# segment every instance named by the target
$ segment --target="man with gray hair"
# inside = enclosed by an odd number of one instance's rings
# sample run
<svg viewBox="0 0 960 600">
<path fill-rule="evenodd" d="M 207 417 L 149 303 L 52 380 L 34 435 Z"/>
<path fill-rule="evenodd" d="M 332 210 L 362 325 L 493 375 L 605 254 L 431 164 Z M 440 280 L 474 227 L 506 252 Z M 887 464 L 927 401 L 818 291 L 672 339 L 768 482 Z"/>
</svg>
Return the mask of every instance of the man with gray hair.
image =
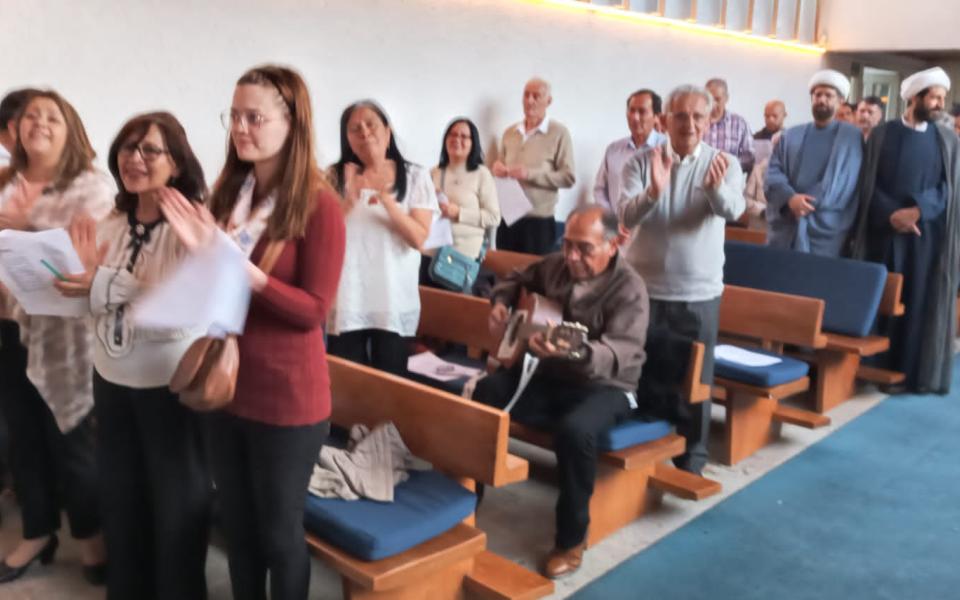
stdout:
<svg viewBox="0 0 960 600">
<path fill-rule="evenodd" d="M 696 86 L 680 86 L 669 95 L 666 108 L 669 144 L 637 153 L 624 167 L 619 216 L 623 225 L 632 230 L 632 241 L 627 251 L 627 259 L 646 282 L 650 298 L 650 320 L 678 335 L 702 342 L 706 345 L 702 382 L 711 385 L 713 378 L 713 353 L 717 338 L 720 298 L 723 288 L 725 221 L 738 219 L 745 209 L 743 171 L 735 158 L 701 141 L 709 123 L 712 98 L 705 90 Z M 691 404 L 677 396 L 674 411 L 666 417 L 677 423 L 677 431 L 687 439 L 686 453 L 674 461 L 679 468 L 699 474 L 707 460 L 707 439 L 710 417 L 710 402 Z"/>
<path fill-rule="evenodd" d="M 497 247 L 506 250 L 541 255 L 551 252 L 555 246 L 557 234 L 554 213 L 558 198 L 558 189 L 572 187 L 575 181 L 573 151 L 570 135 L 566 127 L 547 116 L 546 111 L 552 101 L 550 84 L 539 78 L 533 78 L 524 86 L 523 99 L 524 120 L 505 129 L 498 152 L 491 154 L 493 176 L 514 178 L 519 181 L 525 194 L 533 206 L 530 212 L 511 226 L 501 223 L 497 233 Z"/>
<path fill-rule="evenodd" d="M 754 165 L 755 159 L 753 140 L 747 121 L 741 116 L 726 109 L 729 98 L 728 83 L 722 78 L 712 78 L 705 85 L 713 101 L 710 114 L 710 123 L 704 135 L 703 141 L 716 149 L 730 154 L 737 158 L 741 166 L 743 173 L 748 174 Z"/>
</svg>

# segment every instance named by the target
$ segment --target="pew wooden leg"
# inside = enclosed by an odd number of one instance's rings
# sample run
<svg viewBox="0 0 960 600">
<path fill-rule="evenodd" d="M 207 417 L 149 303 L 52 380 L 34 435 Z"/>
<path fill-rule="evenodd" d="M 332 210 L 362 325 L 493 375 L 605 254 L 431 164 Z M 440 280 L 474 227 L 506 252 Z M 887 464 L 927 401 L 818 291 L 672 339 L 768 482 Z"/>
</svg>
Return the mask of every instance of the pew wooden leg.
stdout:
<svg viewBox="0 0 960 600">
<path fill-rule="evenodd" d="M 726 403 L 725 441 L 722 462 L 728 465 L 734 465 L 755 453 L 755 452 L 780 436 L 781 424 L 773 418 L 778 406 L 778 400 L 746 393 L 727 390 Z"/>
<path fill-rule="evenodd" d="M 378 590 L 366 588 L 345 577 L 342 578 L 344 600 L 464 600 L 466 597 L 464 581 L 466 576 L 471 572 L 474 566 L 474 557 L 449 564 L 441 570 L 411 580 L 404 585 L 384 590 Z"/>
<path fill-rule="evenodd" d="M 852 397 L 854 393 L 857 373 L 860 366 L 860 355 L 853 353 L 826 349 L 816 351 L 816 384 L 814 392 L 814 404 L 816 412 L 823 414 Z"/>
<path fill-rule="evenodd" d="M 594 490 L 590 503 L 590 526 L 588 536 L 588 545 L 593 546 L 607 536 L 632 522 L 648 511 L 660 504 L 663 493 L 650 485 L 650 476 L 654 473 L 656 462 L 626 470 L 599 463 Z"/>
</svg>

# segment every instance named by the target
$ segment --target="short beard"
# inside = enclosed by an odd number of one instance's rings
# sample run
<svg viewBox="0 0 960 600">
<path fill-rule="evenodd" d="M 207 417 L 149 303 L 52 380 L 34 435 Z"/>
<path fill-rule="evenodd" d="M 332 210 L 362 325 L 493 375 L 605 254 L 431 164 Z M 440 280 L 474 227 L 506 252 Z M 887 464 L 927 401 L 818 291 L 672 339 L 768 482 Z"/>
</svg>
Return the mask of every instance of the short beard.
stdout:
<svg viewBox="0 0 960 600">
<path fill-rule="evenodd" d="M 922 102 L 917 102 L 913 110 L 913 117 L 914 121 L 919 122 L 928 122 L 932 120 L 933 116 L 931 112 L 924 106 Z"/>
<path fill-rule="evenodd" d="M 824 107 L 812 106 L 812 113 L 815 120 L 819 122 L 831 120 L 835 114 L 835 110 L 829 107 Z"/>
</svg>

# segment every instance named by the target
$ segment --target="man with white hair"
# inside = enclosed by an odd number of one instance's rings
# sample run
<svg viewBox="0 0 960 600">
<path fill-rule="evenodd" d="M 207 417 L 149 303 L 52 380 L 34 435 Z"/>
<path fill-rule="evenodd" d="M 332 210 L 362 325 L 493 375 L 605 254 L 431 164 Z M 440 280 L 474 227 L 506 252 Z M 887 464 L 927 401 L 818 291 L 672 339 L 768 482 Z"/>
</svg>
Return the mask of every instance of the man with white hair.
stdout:
<svg viewBox="0 0 960 600">
<path fill-rule="evenodd" d="M 666 106 L 669 143 L 636 153 L 624 166 L 619 211 L 621 223 L 632 231 L 632 241 L 627 251 L 627 260 L 645 280 L 650 300 L 650 321 L 678 335 L 703 342 L 706 347 L 702 376 L 702 383 L 711 384 L 713 379 L 713 355 L 717 337 L 720 299 L 723 289 L 725 223 L 740 217 L 745 209 L 743 172 L 736 158 L 703 142 L 703 136 L 710 123 L 711 95 L 702 88 L 686 84 L 671 92 Z M 710 402 L 691 404 L 678 397 L 670 418 L 676 422 L 678 433 L 686 438 L 686 453 L 674 461 L 679 468 L 699 474 L 707 460 L 707 438 L 710 420 Z"/>
<path fill-rule="evenodd" d="M 882 358 L 882 366 L 905 373 L 905 390 L 946 394 L 950 387 L 960 255 L 960 142 L 953 131 L 937 123 L 944 111 L 945 101 L 952 82 L 942 68 L 936 67 L 913 74 L 901 83 L 901 96 L 908 107 L 902 118 L 875 127 L 868 140 L 860 183 L 860 208 L 852 249 L 855 257 L 885 264 L 889 270 L 904 275 L 902 295 L 906 310 L 903 316 L 880 325 L 891 341 L 890 350 Z"/>
<path fill-rule="evenodd" d="M 496 177 L 508 177 L 517 179 L 534 208 L 511 226 L 501 223 L 497 233 L 497 248 L 543 256 L 553 250 L 557 239 L 556 223 L 554 215 L 559 189 L 572 187 L 575 181 L 572 141 L 567 128 L 547 116 L 546 111 L 552 101 L 550 84 L 539 78 L 532 78 L 524 87 L 523 100 L 524 120 L 511 126 L 504 132 L 498 153 L 492 157 L 491 170 Z"/>
<path fill-rule="evenodd" d="M 769 226 L 768 243 L 772 246 L 827 256 L 839 256 L 857 215 L 856 187 L 862 160 L 862 141 L 860 131 L 855 126 L 835 119 L 837 110 L 849 93 L 849 80 L 841 73 L 830 69 L 820 71 L 813 76 L 808 85 L 811 97 L 813 121 L 786 129 L 773 151 L 765 181 L 766 213 Z"/>
</svg>

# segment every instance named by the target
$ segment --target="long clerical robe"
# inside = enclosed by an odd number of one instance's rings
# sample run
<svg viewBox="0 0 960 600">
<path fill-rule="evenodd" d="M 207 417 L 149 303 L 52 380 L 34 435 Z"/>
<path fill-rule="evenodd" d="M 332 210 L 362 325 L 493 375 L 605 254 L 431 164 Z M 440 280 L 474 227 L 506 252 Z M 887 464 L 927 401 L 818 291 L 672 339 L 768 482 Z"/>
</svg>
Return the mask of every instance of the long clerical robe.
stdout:
<svg viewBox="0 0 960 600">
<path fill-rule="evenodd" d="M 947 128 L 929 123 L 925 131 L 918 131 L 897 120 L 874 129 L 869 139 L 860 185 L 861 204 L 852 249 L 854 257 L 881 263 L 904 276 L 903 300 L 906 308 L 904 316 L 880 323 L 881 332 L 891 337 L 891 349 L 883 359 L 883 366 L 905 373 L 907 388 L 913 391 L 947 393 L 950 387 L 960 262 L 960 163 L 960 140 Z M 917 225 L 922 235 L 895 232 L 888 219 L 897 209 L 918 207 L 921 215 Z"/>
<path fill-rule="evenodd" d="M 826 256 L 839 256 L 857 216 L 856 188 L 863 155 L 861 133 L 855 126 L 837 121 L 833 121 L 821 129 L 813 123 L 795 126 L 785 131 L 771 155 L 765 183 L 765 193 L 768 205 L 766 211 L 769 228 L 768 245 Z M 788 206 L 790 198 L 797 193 L 815 197 L 814 212 L 797 219 Z"/>
</svg>

